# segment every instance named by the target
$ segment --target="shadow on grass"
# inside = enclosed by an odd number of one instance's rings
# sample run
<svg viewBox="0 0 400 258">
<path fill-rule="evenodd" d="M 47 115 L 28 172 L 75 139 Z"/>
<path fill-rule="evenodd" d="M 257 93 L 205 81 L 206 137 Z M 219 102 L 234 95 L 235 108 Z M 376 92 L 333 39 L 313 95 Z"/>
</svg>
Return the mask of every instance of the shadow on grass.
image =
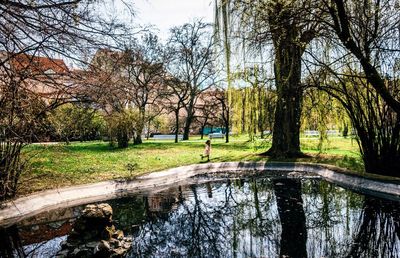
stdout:
<svg viewBox="0 0 400 258">
<path fill-rule="evenodd" d="M 354 157 L 346 155 L 336 155 L 320 154 L 316 154 L 306 153 L 310 156 L 306 158 L 300 158 L 289 160 L 285 160 L 295 162 L 295 161 L 302 162 L 319 163 L 324 164 L 328 164 L 343 168 L 345 168 L 355 172 L 362 173 L 364 172 L 364 165 L 362 160 L 361 157 Z"/>
<path fill-rule="evenodd" d="M 228 155 L 212 157 L 211 160 L 211 162 L 221 162 L 240 161 L 265 161 L 266 159 L 262 157 L 255 154 L 244 154 L 242 155 L 236 156 L 232 155 Z"/>
<path fill-rule="evenodd" d="M 64 148 L 69 151 L 76 152 L 90 152 L 97 153 L 113 151 L 117 150 L 121 150 L 123 149 L 114 148 L 110 146 L 107 142 L 91 142 L 87 143 L 83 143 L 67 145 L 64 145 Z"/>
<path fill-rule="evenodd" d="M 139 145 L 133 145 L 128 148 L 142 149 L 146 149 L 150 148 L 155 149 L 166 149 L 173 148 L 196 149 L 196 150 L 204 148 L 204 142 L 188 142 L 182 141 L 177 143 L 169 142 L 144 142 L 143 144 Z M 244 150 L 251 149 L 247 142 L 236 142 L 230 143 L 219 142 L 215 143 L 212 143 L 212 148 L 218 149 L 233 150 L 231 151 L 238 150 Z"/>
<path fill-rule="evenodd" d="M 114 150 L 114 148 L 110 147 L 108 143 L 106 142 L 96 141 L 92 141 L 90 142 L 72 142 L 68 145 L 64 143 L 55 144 L 49 145 L 39 145 L 41 144 L 29 145 L 27 146 L 24 151 L 27 152 L 34 151 L 34 152 L 46 150 L 46 151 L 69 152 L 69 151 L 74 152 L 104 152 L 112 150 Z"/>
<path fill-rule="evenodd" d="M 258 155 L 254 155 L 251 160 L 257 161 L 286 162 L 298 162 L 317 163 L 333 165 L 338 167 L 345 168 L 358 173 L 364 173 L 364 165 L 361 157 L 359 156 L 342 155 L 324 154 L 318 154 L 303 152 L 304 156 L 291 158 L 273 158 L 262 153 Z"/>
<path fill-rule="evenodd" d="M 272 158 L 268 156 L 261 155 L 254 153 L 255 154 L 231 155 L 219 156 L 211 158 L 211 162 L 218 162 L 241 161 L 250 161 L 283 162 L 299 162 L 316 163 L 333 165 L 338 167 L 345 168 L 350 170 L 361 174 L 364 173 L 364 166 L 361 158 L 359 157 L 344 156 L 338 155 L 330 155 L 314 154 L 306 153 L 307 155 L 303 157 L 297 158 Z"/>
<path fill-rule="evenodd" d="M 123 152 L 131 150 L 145 150 L 149 149 L 158 150 L 164 150 L 173 148 L 176 149 L 198 149 L 204 148 L 205 141 L 194 142 L 188 141 L 190 142 L 181 141 L 177 143 L 170 141 L 164 141 L 166 142 L 158 141 L 157 142 L 151 141 L 145 141 L 141 144 L 137 145 L 130 143 L 127 148 L 123 148 L 111 147 L 108 142 L 98 141 L 93 142 L 73 142 L 68 145 L 63 144 L 51 145 L 36 145 L 28 146 L 27 151 L 39 151 L 43 150 L 65 152 L 72 152 L 77 153 L 88 152 L 93 153 L 116 152 Z M 252 149 L 249 143 L 244 141 L 234 142 L 230 143 L 218 142 L 212 143 L 212 147 L 218 149 L 233 150 L 231 151 L 241 150 L 245 150 Z"/>
<path fill-rule="evenodd" d="M 123 148 L 113 147 L 107 142 L 99 141 L 94 142 L 72 142 L 70 145 L 62 144 L 43 146 L 41 145 L 29 146 L 29 149 L 32 150 L 38 151 L 46 149 L 47 150 L 74 152 L 78 153 L 81 152 L 102 153 L 107 152 L 121 152 L 128 151 L 134 149 L 146 149 L 150 148 L 159 149 L 166 149 L 172 147 L 174 147 L 173 143 L 153 143 L 145 142 L 139 145 L 134 145 L 130 143 L 127 148 Z"/>
</svg>

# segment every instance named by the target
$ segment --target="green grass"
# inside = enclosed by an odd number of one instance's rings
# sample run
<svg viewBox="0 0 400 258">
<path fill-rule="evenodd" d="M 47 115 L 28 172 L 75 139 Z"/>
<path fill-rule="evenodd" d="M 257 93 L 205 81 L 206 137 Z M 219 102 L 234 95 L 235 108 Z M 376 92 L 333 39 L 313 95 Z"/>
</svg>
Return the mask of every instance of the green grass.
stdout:
<svg viewBox="0 0 400 258">
<path fill-rule="evenodd" d="M 80 143 L 49 145 L 31 145 L 25 148 L 24 156 L 30 160 L 30 168 L 21 176 L 19 194 L 25 194 L 42 190 L 72 185 L 96 182 L 106 180 L 122 178 L 129 178 L 151 172 L 189 164 L 202 163 L 200 156 L 203 151 L 205 141 L 196 136 L 189 141 L 184 141 L 176 144 L 168 140 L 157 141 L 149 140 L 140 145 L 131 145 L 125 149 L 114 149 L 109 147 L 108 143 L 99 141 Z M 325 163 L 334 165 L 360 172 L 364 170 L 356 142 L 351 140 L 337 137 L 339 138 L 331 138 L 322 148 L 322 153 L 318 149 L 318 140 L 309 138 L 302 138 L 302 150 L 311 157 L 287 160 L 284 161 L 295 161 Z M 270 148 L 270 140 L 263 140 L 259 139 L 254 142 L 248 142 L 246 136 L 232 138 L 231 143 L 225 144 L 223 139 L 213 139 L 212 144 L 211 162 L 240 161 L 253 161 L 268 160 L 268 158 L 258 155 Z"/>
</svg>

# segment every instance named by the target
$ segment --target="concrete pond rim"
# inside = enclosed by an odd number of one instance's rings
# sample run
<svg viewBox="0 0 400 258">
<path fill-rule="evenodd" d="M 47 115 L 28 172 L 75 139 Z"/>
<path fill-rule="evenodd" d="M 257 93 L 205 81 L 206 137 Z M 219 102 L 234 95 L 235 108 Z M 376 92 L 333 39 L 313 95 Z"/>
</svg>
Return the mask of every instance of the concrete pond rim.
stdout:
<svg viewBox="0 0 400 258">
<path fill-rule="evenodd" d="M 121 197 L 131 194 L 140 193 L 157 189 L 167 188 L 179 184 L 186 184 L 195 182 L 197 177 L 211 175 L 215 176 L 212 180 L 217 180 L 219 175 L 223 176 L 238 177 L 253 173 L 268 175 L 274 172 L 284 173 L 288 177 L 300 178 L 305 177 L 316 177 L 341 186 L 360 192 L 376 196 L 394 200 L 400 200 L 400 184 L 395 182 L 387 182 L 379 181 L 347 173 L 342 169 L 334 166 L 311 163 L 287 162 L 222 162 L 220 163 L 208 163 L 188 165 L 142 175 L 130 180 L 111 180 L 97 183 L 81 185 L 45 191 L 22 197 L 2 204 L 0 208 L 0 226 L 5 227 L 16 223 L 25 218 L 34 216 L 44 211 L 76 206 L 96 202 L 104 201 Z"/>
</svg>

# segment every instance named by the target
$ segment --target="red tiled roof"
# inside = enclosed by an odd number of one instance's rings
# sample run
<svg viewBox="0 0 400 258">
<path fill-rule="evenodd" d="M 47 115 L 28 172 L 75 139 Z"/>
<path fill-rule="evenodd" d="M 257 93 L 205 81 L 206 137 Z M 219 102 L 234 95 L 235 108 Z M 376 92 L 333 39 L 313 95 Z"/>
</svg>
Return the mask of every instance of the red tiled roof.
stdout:
<svg viewBox="0 0 400 258">
<path fill-rule="evenodd" d="M 31 72 L 36 73 L 42 73 L 50 70 L 54 73 L 60 74 L 67 73 L 69 70 L 63 60 L 44 57 L 33 56 L 25 54 L 18 54 L 10 61 L 15 69 L 20 71 L 25 69 Z"/>
</svg>

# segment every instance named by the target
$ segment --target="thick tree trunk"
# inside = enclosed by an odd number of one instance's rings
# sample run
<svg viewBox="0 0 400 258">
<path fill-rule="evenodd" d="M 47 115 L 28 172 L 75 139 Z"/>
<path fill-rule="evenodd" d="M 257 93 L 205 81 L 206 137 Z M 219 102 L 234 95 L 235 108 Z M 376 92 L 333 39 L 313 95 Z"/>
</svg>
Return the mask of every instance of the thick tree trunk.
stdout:
<svg viewBox="0 0 400 258">
<path fill-rule="evenodd" d="M 134 145 L 142 144 L 143 141 L 142 140 L 143 126 L 141 125 L 139 125 L 136 131 L 136 135 L 134 137 L 133 141 Z"/>
<path fill-rule="evenodd" d="M 190 122 L 189 124 L 187 119 L 184 127 L 183 138 L 183 140 L 189 140 L 190 128 Z"/>
<path fill-rule="evenodd" d="M 187 115 L 184 126 L 183 139 L 184 140 L 189 140 L 190 130 L 191 125 L 194 119 L 195 107 L 195 100 L 196 96 L 192 91 L 189 103 L 185 106 L 185 108 Z"/>
<path fill-rule="evenodd" d="M 229 143 L 229 132 L 230 134 L 229 126 L 229 122 L 226 124 L 225 125 L 226 130 L 225 135 L 225 143 Z"/>
<path fill-rule="evenodd" d="M 188 115 L 186 119 L 184 129 L 183 136 L 183 140 L 189 140 L 190 130 L 191 125 L 193 120 L 193 116 L 192 114 L 188 112 Z"/>
<path fill-rule="evenodd" d="M 137 128 L 135 137 L 134 137 L 133 141 L 134 145 L 142 144 L 142 135 L 145 123 L 146 115 L 145 117 L 146 112 L 144 107 L 141 107 L 139 113 L 139 119 L 140 123 Z"/>
<path fill-rule="evenodd" d="M 136 136 L 134 138 L 134 145 L 142 144 L 143 140 L 142 142 L 141 132 L 137 132 Z"/>
<path fill-rule="evenodd" d="M 246 130 L 246 118 L 245 120 L 246 116 L 246 95 L 244 93 L 246 92 L 243 92 L 242 99 L 242 107 L 241 118 L 241 122 L 242 126 L 241 131 L 243 134 Z"/>
<path fill-rule="evenodd" d="M 229 111 L 226 111 L 227 113 L 223 120 L 224 120 L 225 132 L 225 143 L 229 143 L 229 135 L 230 131 L 229 126 L 230 123 L 229 118 Z M 223 112 L 225 112 L 224 110 Z"/>
<path fill-rule="evenodd" d="M 70 143 L 69 137 L 67 136 L 65 136 L 65 141 L 66 145 L 69 145 Z"/>
<path fill-rule="evenodd" d="M 285 42 L 285 44 L 278 45 L 275 50 L 275 78 L 278 96 L 276 109 L 275 112 L 272 147 L 266 154 L 276 157 L 295 157 L 301 155 L 299 138 L 300 134 L 300 127 L 301 107 L 303 91 L 301 87 L 301 60 L 302 50 L 298 43 L 294 42 Z"/>
<path fill-rule="evenodd" d="M 119 148 L 127 148 L 128 146 L 128 144 L 129 140 L 127 132 L 123 130 L 120 130 L 117 134 L 118 149 Z"/>
<path fill-rule="evenodd" d="M 179 108 L 175 110 L 175 143 L 178 143 L 179 127 L 179 111 L 180 109 Z"/>
</svg>

